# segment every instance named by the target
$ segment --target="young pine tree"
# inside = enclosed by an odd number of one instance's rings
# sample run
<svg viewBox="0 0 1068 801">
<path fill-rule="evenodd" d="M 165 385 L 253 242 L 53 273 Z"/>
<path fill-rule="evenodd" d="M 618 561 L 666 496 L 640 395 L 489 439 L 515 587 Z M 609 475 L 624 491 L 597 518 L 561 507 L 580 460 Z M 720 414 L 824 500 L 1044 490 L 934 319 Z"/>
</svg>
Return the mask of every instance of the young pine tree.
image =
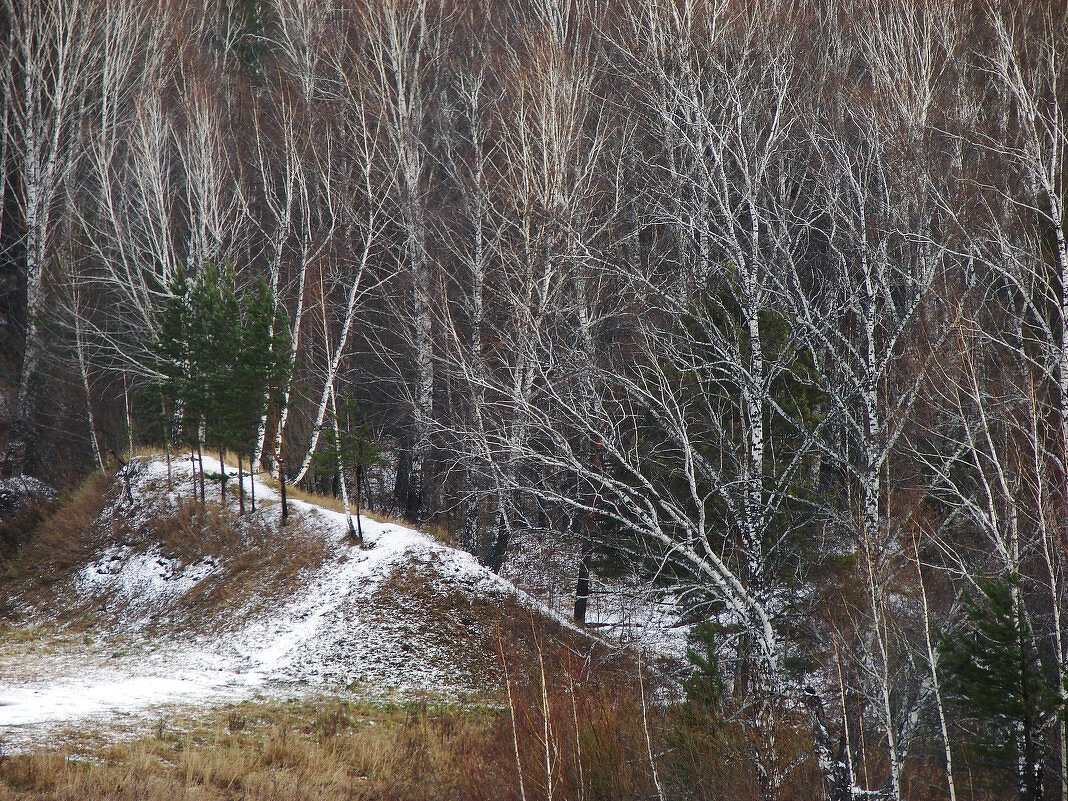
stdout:
<svg viewBox="0 0 1068 801">
<path fill-rule="evenodd" d="M 225 503 L 226 475 L 223 453 L 227 448 L 238 454 L 239 504 L 244 513 L 243 458 L 254 450 L 258 423 L 287 381 L 290 369 L 289 329 L 282 315 L 276 316 L 274 298 L 261 276 L 249 291 L 239 296 L 236 287 L 236 276 L 230 263 L 221 270 L 206 262 L 193 283 L 179 270 L 170 287 L 170 298 L 159 314 L 159 334 L 152 347 L 156 360 L 157 390 L 165 420 L 179 420 L 184 439 L 199 454 L 205 441 L 219 447 L 221 472 L 221 498 Z M 200 493 L 204 500 L 204 474 L 201 456 Z"/>
<path fill-rule="evenodd" d="M 170 480 L 170 446 L 186 443 L 195 451 L 197 446 L 192 437 L 198 428 L 183 425 L 183 417 L 190 412 L 188 398 L 192 381 L 189 345 L 192 311 L 189 301 L 190 283 L 184 269 L 179 267 L 168 286 L 169 297 L 157 315 L 158 334 L 150 345 L 155 373 L 152 395 L 153 405 L 160 410 L 160 423 L 163 433 L 168 466 L 168 480 Z"/>
<path fill-rule="evenodd" d="M 360 520 L 360 505 L 365 469 L 379 462 L 381 455 L 371 436 L 370 427 L 366 422 L 356 400 L 351 394 L 344 393 L 338 403 L 337 398 L 332 398 L 333 423 L 331 428 L 322 432 L 319 450 L 314 457 L 316 473 L 338 476 L 345 508 L 350 535 L 362 546 L 364 542 Z M 352 476 L 354 485 L 355 515 L 351 514 L 347 486 L 347 473 Z M 355 528 L 352 522 L 355 516 Z"/>
<path fill-rule="evenodd" d="M 275 303 L 271 292 L 262 276 L 258 276 L 251 290 L 240 298 L 241 318 L 234 340 L 239 350 L 227 391 L 228 412 L 225 428 L 226 446 L 238 455 L 239 498 L 240 508 L 244 513 L 243 474 L 243 457 L 248 455 L 250 467 L 257 440 L 258 426 L 264 413 L 273 405 L 289 375 L 289 330 L 282 315 L 275 316 Z"/>
<path fill-rule="evenodd" d="M 981 597 L 964 596 L 967 627 L 945 638 L 940 647 L 940 667 L 943 672 L 947 696 L 975 726 L 979 737 L 976 745 L 989 763 L 1014 774 L 1021 801 L 1039 801 L 1042 797 L 1042 771 L 1047 748 L 1043 738 L 1048 725 L 1062 709 L 1062 704 L 1042 664 L 1024 609 L 1017 576 L 990 579 L 980 583 Z"/>
</svg>

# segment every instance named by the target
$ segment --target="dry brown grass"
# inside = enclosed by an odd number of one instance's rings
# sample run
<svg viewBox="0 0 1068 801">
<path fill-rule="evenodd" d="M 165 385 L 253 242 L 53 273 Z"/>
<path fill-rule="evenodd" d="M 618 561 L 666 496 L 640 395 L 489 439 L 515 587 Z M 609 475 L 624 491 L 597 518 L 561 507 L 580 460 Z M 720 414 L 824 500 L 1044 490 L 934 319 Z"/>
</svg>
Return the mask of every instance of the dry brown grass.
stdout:
<svg viewBox="0 0 1068 801">
<path fill-rule="evenodd" d="M 310 492 L 294 485 L 286 484 L 287 499 L 302 501 L 339 513 L 344 513 L 344 506 L 342 500 L 331 495 L 322 495 Z M 278 482 L 272 477 L 263 477 L 267 484 L 273 489 L 278 490 Z M 366 510 L 361 509 L 361 514 L 368 516 Z"/>
<path fill-rule="evenodd" d="M 441 543 L 450 547 L 457 547 L 457 540 L 455 530 L 451 527 L 443 523 L 431 523 L 422 527 L 423 531 L 431 535 L 436 540 Z"/>
<path fill-rule="evenodd" d="M 508 707 L 476 705 L 460 708 L 427 699 L 375 705 L 331 698 L 281 703 L 247 703 L 194 719 L 167 718 L 138 740 L 80 751 L 46 750 L 0 759 L 0 801 L 19 799 L 103 799 L 118 801 L 171 801 L 177 799 L 262 801 L 372 799 L 378 801 L 451 800 L 508 801 L 521 797 Z M 620 801 L 650 797 L 651 785 L 640 756 L 643 742 L 632 718 L 633 704 L 623 693 L 604 693 L 607 685 L 597 681 L 578 688 L 579 730 L 575 731 L 570 698 L 575 682 L 550 686 L 554 798 L 581 798 Z M 529 800 L 545 798 L 541 687 L 524 685 L 524 677 L 514 674 L 524 790 Z M 585 769 L 580 782 L 576 767 L 580 760 Z"/>
<path fill-rule="evenodd" d="M 360 507 L 360 515 L 383 524 L 392 523 L 418 529 L 428 534 L 443 544 L 454 548 L 456 544 L 455 532 L 444 523 L 417 524 L 399 517 L 394 517 Z M 296 486 L 287 484 L 287 496 L 292 499 L 301 501 L 343 514 L 345 510 L 342 498 L 311 492 Z M 278 485 L 274 477 L 262 477 L 270 487 L 277 490 Z M 350 507 L 351 511 L 355 512 L 355 507 Z"/>
<path fill-rule="evenodd" d="M 161 446 L 150 444 L 143 444 L 139 445 L 135 445 L 132 453 L 126 451 L 122 457 L 128 461 L 133 458 L 141 457 L 152 458 L 165 455 L 165 451 Z M 171 455 L 173 459 L 180 453 L 172 450 Z"/>
<path fill-rule="evenodd" d="M 169 801 L 173 799 L 365 799 L 418 799 L 509 798 L 482 788 L 478 760 L 492 743 L 495 714 L 482 709 L 465 711 L 426 704 L 369 707 L 334 698 L 281 704 L 245 704 L 197 721 L 167 722 L 147 737 L 74 756 L 68 752 L 49 750 L 9 758 L 0 762 L 0 799 L 136 799 L 140 801 Z"/>
<path fill-rule="evenodd" d="M 74 596 L 71 580 L 75 573 L 100 556 L 109 545 L 125 545 L 135 550 L 155 549 L 185 565 L 210 557 L 220 568 L 176 601 L 176 606 L 161 617 L 160 624 L 180 629 L 215 623 L 216 614 L 224 611 L 227 622 L 239 623 L 238 609 L 250 614 L 295 590 L 306 577 L 322 565 L 329 551 L 324 536 L 295 517 L 291 525 L 280 530 L 272 512 L 265 509 L 255 515 L 241 516 L 213 501 L 203 505 L 184 498 L 175 509 L 160 503 L 148 523 L 130 517 L 121 506 L 108 521 L 98 517 L 122 489 L 109 477 L 95 472 L 36 527 L 32 536 L 0 578 L 0 609 L 14 615 L 15 603 L 62 610 L 56 619 L 68 628 L 81 629 L 102 621 L 111 605 L 107 596 L 93 598 Z"/>
<path fill-rule="evenodd" d="M 342 499 L 334 496 L 310 492 L 298 486 L 287 484 L 286 490 L 288 498 L 301 501 L 325 508 L 335 512 L 343 514 L 345 510 Z M 361 506 L 360 515 L 380 523 L 396 523 L 404 525 L 412 525 L 398 518 L 393 518 L 383 514 L 373 511 Z M 277 490 L 278 486 L 277 481 L 272 477 L 262 476 L 268 485 Z M 355 512 L 355 507 L 351 505 L 351 510 Z"/>
<path fill-rule="evenodd" d="M 211 621 L 220 612 L 231 622 L 237 622 L 234 612 L 241 609 L 251 614 L 263 606 L 296 590 L 307 576 L 320 568 L 327 556 L 328 546 L 321 532 L 302 528 L 298 521 L 283 530 L 265 516 L 242 516 L 213 502 L 204 505 L 184 500 L 173 514 L 157 519 L 145 534 L 148 543 L 159 547 L 164 555 L 189 565 L 207 557 L 215 560 L 221 568 L 198 584 L 181 598 L 181 606 L 168 621 L 168 625 L 185 625 Z"/>
<path fill-rule="evenodd" d="M 31 537 L 7 569 L 4 583 L 33 581 L 49 584 L 62 578 L 71 570 L 84 564 L 100 545 L 100 538 L 93 533 L 92 525 L 107 503 L 110 477 L 95 471 L 75 489 L 62 498 L 53 512 L 37 525 Z"/>
</svg>

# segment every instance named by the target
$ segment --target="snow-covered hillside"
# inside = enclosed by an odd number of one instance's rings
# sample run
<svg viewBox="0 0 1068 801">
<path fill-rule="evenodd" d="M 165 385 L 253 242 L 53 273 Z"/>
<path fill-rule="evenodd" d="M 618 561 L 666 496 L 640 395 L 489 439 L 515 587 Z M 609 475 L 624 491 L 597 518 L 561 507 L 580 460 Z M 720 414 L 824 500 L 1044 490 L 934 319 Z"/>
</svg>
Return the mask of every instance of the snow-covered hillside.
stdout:
<svg viewBox="0 0 1068 801">
<path fill-rule="evenodd" d="M 166 705 L 215 704 L 256 696 L 286 696 L 343 689 L 374 697 L 421 692 L 450 696 L 493 689 L 496 628 L 489 610 L 518 610 L 563 627 L 566 622 L 464 553 L 406 527 L 362 518 L 366 547 L 359 548 L 349 539 L 344 515 L 296 499 L 290 524 L 279 531 L 277 493 L 256 478 L 257 514 L 244 518 L 283 537 L 313 539 L 322 545 L 322 560 L 290 579 L 291 590 L 274 598 L 230 597 L 194 622 L 186 611 L 192 600 L 226 588 L 232 567 L 211 553 L 182 558 L 151 538 L 109 537 L 119 520 L 124 531 L 152 529 L 153 521 L 177 513 L 192 494 L 190 465 L 175 462 L 170 482 L 162 459 L 137 459 L 126 468 L 133 502 L 119 491 L 95 524 L 103 538 L 93 561 L 62 581 L 52 604 L 25 605 L 20 637 L 7 637 L 0 658 L 0 734 L 6 747 L 45 742 L 67 724 L 113 729 L 124 720 L 149 720 Z M 77 629 L 55 622 L 74 605 L 93 611 L 88 625 L 82 615 Z M 208 472 L 219 472 L 219 464 L 204 462 Z M 236 508 L 236 480 L 228 493 Z"/>
</svg>

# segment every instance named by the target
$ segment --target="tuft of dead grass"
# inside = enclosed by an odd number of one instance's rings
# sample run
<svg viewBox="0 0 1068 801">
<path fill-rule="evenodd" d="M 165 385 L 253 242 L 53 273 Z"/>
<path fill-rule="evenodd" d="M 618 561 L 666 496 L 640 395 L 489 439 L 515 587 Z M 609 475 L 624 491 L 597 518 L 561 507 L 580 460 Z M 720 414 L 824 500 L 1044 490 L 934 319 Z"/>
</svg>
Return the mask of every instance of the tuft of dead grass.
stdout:
<svg viewBox="0 0 1068 801">
<path fill-rule="evenodd" d="M 243 516 L 216 503 L 201 504 L 185 499 L 169 514 L 156 516 L 138 535 L 141 544 L 158 548 L 163 555 L 187 565 L 211 558 L 219 567 L 177 600 L 177 606 L 166 615 L 166 626 L 179 628 L 217 623 L 217 614 L 234 623 L 238 622 L 237 609 L 252 615 L 275 600 L 293 593 L 308 576 L 321 568 L 328 555 L 329 547 L 322 531 L 302 528 L 298 523 L 281 530 L 267 512 Z"/>
<path fill-rule="evenodd" d="M 457 547 L 457 540 L 455 532 L 447 523 L 435 522 L 421 524 L 415 523 L 402 517 L 392 516 L 369 509 L 365 507 L 360 507 L 360 516 L 382 524 L 396 524 L 420 530 L 429 535 L 439 542 L 450 547 Z M 288 499 L 300 501 L 324 508 L 343 515 L 345 511 L 343 500 L 335 496 L 316 493 L 295 485 L 287 485 L 286 490 Z M 263 481 L 274 490 L 278 490 L 278 483 L 274 477 L 260 474 Z M 350 511 L 355 512 L 354 507 L 350 507 Z"/>
<path fill-rule="evenodd" d="M 296 485 L 286 484 L 287 499 L 302 501 L 339 513 L 344 513 L 344 506 L 342 500 L 331 495 L 323 495 L 310 492 Z M 277 490 L 278 486 L 277 480 L 273 477 L 264 476 L 264 480 L 271 488 Z M 365 510 L 361 509 L 361 514 L 368 516 Z"/>
<path fill-rule="evenodd" d="M 128 461 L 134 458 L 142 457 L 147 458 L 163 457 L 166 454 L 164 448 L 153 444 L 140 444 L 135 446 L 132 452 L 128 451 L 124 453 L 124 458 Z M 172 449 L 171 454 L 172 458 L 176 458 L 176 452 Z"/>
</svg>

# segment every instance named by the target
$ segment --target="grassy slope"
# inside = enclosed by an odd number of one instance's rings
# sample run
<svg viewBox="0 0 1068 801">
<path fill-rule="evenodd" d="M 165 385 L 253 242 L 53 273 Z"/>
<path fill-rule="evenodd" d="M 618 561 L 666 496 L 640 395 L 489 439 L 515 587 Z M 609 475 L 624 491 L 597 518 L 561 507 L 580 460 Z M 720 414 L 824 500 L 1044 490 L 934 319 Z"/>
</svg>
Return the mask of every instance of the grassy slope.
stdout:
<svg viewBox="0 0 1068 801">
<path fill-rule="evenodd" d="M 175 799 L 320 799 L 529 799 L 656 799 L 650 751 L 667 798 L 750 798 L 755 785 L 748 761 L 723 760 L 720 754 L 745 752 L 745 732 L 720 720 L 642 701 L 657 693 L 654 676 L 640 682 L 632 655 L 600 646 L 513 601 L 444 591 L 426 565 L 413 564 L 395 571 L 375 592 L 382 625 L 402 622 L 427 640 L 463 653 L 463 667 L 482 682 L 485 692 L 451 705 L 429 696 L 363 701 L 344 691 L 286 701 L 246 702 L 220 708 L 175 708 L 122 730 L 86 724 L 66 730 L 63 745 L 8 754 L 0 730 L 0 799 L 38 799 L 171 801 Z M 0 576 L 0 608 L 8 618 L 0 633 L 0 650 L 10 667 L 44 652 L 99 655 L 98 640 L 106 640 L 106 648 L 137 648 L 136 642 L 122 640 L 99 597 L 68 607 L 70 578 L 115 543 L 156 548 L 190 563 L 209 555 L 226 565 L 226 580 L 198 588 L 167 620 L 166 627 L 194 631 L 233 610 L 235 597 L 285 595 L 324 560 L 327 548 L 312 537 L 295 539 L 293 530 L 239 521 L 216 505 L 182 504 L 173 514 L 144 521 L 100 514 L 116 499 L 120 488 L 99 476 L 68 496 Z M 802 769 L 790 797 L 816 797 L 818 779 Z M 49 608 L 62 612 L 31 625 L 20 615 Z"/>
<path fill-rule="evenodd" d="M 330 696 L 286 702 L 243 703 L 226 709 L 172 711 L 146 736 L 121 740 L 88 724 L 67 730 L 63 746 L 0 756 L 0 798 L 132 798 L 158 800 L 177 798 L 519 798 L 519 775 L 514 748 L 519 743 L 524 789 L 531 799 L 543 794 L 549 774 L 556 792 L 582 784 L 584 797 L 642 797 L 649 781 L 640 759 L 642 738 L 620 736 L 635 727 L 632 665 L 628 660 L 512 602 L 442 590 L 425 565 L 413 564 L 394 572 L 375 593 L 383 624 L 403 616 L 422 641 L 449 644 L 464 655 L 463 665 L 487 690 L 461 707 L 426 698 L 371 703 Z M 241 521 L 216 505 L 181 504 L 172 516 L 140 521 L 109 513 L 120 489 L 114 481 L 96 475 L 61 502 L 0 576 L 0 604 L 7 617 L 0 640 L 7 662 L 60 651 L 75 658 L 101 640 L 108 649 L 122 647 L 104 598 L 77 598 L 71 592 L 72 577 L 111 546 L 152 547 L 190 564 L 208 555 L 226 565 L 225 579 L 198 587 L 167 624 L 193 630 L 233 608 L 234 597 L 281 596 L 322 564 L 327 547 L 313 537 L 294 537 L 294 530 Z M 551 774 L 545 772 L 545 715 L 550 719 Z M 630 764 L 599 779 L 595 765 Z M 616 753 L 611 760 L 598 753 L 605 748 Z M 60 610 L 42 621 L 43 609 Z"/>
</svg>

